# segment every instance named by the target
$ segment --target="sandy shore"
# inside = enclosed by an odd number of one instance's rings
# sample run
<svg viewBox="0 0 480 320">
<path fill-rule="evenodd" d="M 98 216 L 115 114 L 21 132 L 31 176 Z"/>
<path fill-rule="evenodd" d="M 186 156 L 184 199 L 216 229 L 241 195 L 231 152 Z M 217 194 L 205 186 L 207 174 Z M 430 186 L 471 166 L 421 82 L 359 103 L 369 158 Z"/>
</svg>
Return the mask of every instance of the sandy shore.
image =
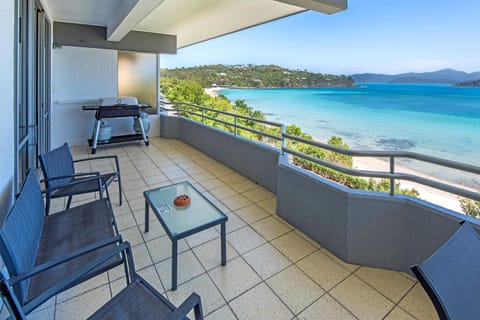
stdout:
<svg viewBox="0 0 480 320">
<path fill-rule="evenodd" d="M 226 88 L 220 87 L 212 87 L 204 89 L 204 92 L 209 95 L 214 97 L 218 96 L 218 91 L 225 89 Z"/>
<path fill-rule="evenodd" d="M 419 191 L 421 200 L 422 199 L 455 211 L 462 212 L 460 205 L 458 196 L 450 193 L 439 190 L 410 181 L 400 181 L 401 188 L 414 188 Z M 389 171 L 389 162 L 375 158 L 366 158 L 354 157 L 354 162 L 353 167 L 357 169 L 370 170 L 376 170 Z M 441 182 L 446 182 L 435 178 L 415 171 L 407 168 L 396 165 L 395 168 L 396 172 L 400 172 L 412 174 Z M 461 188 L 465 188 L 464 186 L 456 185 Z"/>
</svg>

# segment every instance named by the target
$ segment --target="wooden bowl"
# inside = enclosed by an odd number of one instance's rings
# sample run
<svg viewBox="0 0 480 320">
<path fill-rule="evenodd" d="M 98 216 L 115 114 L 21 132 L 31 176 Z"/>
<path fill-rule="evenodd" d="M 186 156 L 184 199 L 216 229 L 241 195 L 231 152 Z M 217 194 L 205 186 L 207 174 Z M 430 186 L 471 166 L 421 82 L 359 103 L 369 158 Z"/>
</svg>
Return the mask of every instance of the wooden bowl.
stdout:
<svg viewBox="0 0 480 320">
<path fill-rule="evenodd" d="M 191 202 L 191 198 L 187 195 L 180 195 L 176 197 L 173 202 L 174 202 L 174 205 L 180 207 L 188 206 Z"/>
</svg>

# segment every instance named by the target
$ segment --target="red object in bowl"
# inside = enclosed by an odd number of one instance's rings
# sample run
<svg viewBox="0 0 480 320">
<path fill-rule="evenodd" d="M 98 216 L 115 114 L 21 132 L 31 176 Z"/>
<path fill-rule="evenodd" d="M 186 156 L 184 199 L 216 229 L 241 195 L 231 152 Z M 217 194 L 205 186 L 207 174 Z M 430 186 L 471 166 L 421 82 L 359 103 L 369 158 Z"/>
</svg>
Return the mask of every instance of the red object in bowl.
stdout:
<svg viewBox="0 0 480 320">
<path fill-rule="evenodd" d="M 190 204 L 191 200 L 191 198 L 187 195 L 178 195 L 174 200 L 174 205 L 180 207 L 187 206 Z"/>
</svg>

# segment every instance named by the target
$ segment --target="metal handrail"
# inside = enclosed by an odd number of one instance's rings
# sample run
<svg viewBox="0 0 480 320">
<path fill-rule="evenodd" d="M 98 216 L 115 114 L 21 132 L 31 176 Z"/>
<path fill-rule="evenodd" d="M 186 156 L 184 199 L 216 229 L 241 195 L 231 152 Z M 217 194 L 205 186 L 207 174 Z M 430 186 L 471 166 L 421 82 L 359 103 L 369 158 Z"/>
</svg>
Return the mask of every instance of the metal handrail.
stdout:
<svg viewBox="0 0 480 320">
<path fill-rule="evenodd" d="M 229 112 L 183 102 L 173 102 L 169 104 L 176 106 L 174 110 L 162 107 L 158 107 L 161 111 L 176 112 L 177 116 L 182 116 L 182 112 L 197 116 L 201 118 L 201 123 L 205 125 L 205 119 L 211 120 L 234 128 L 234 135 L 238 135 L 238 129 L 244 130 L 270 138 L 281 142 L 280 152 L 293 155 L 334 170 L 350 175 L 360 177 L 385 178 L 390 180 L 390 195 L 395 195 L 395 180 L 406 180 L 411 181 L 478 201 L 480 201 L 480 193 L 434 180 L 407 173 L 395 172 L 395 159 L 402 158 L 414 159 L 432 164 L 480 175 L 480 167 L 408 151 L 363 151 L 344 149 L 320 142 L 303 138 L 286 133 L 286 125 L 266 120 L 258 119 Z M 380 171 L 362 170 L 346 168 L 308 155 L 287 147 L 286 141 L 287 139 L 345 155 L 357 157 L 376 157 L 389 158 L 389 171 Z M 280 137 L 269 133 L 246 127 L 238 124 L 237 119 L 242 119 L 273 126 L 280 128 L 281 133 Z M 233 122 L 230 122 L 206 115 L 204 111 L 211 111 L 215 113 L 233 117 Z M 197 108 L 201 113 L 182 108 L 182 106 Z"/>
<path fill-rule="evenodd" d="M 211 108 L 206 107 L 184 102 L 172 102 L 171 104 L 178 106 L 179 106 L 183 105 L 197 108 L 201 110 L 213 111 L 213 112 L 222 114 L 247 120 L 251 120 L 260 123 L 278 127 L 280 128 L 282 125 L 281 123 L 260 119 L 250 117 L 237 114 L 229 112 Z"/>
<path fill-rule="evenodd" d="M 234 135 L 238 135 L 238 129 L 244 130 L 253 133 L 273 139 L 279 141 L 284 141 L 281 135 L 277 136 L 272 134 L 247 127 L 242 125 L 238 123 L 237 119 L 242 119 L 247 120 L 280 128 L 280 133 L 285 131 L 283 124 L 266 120 L 250 117 L 229 112 L 201 106 L 194 104 L 182 102 L 173 102 L 170 104 L 176 106 L 175 110 L 158 107 L 164 111 L 173 111 L 177 112 L 177 116 L 181 116 L 181 113 L 186 113 L 197 116 L 201 118 L 201 123 L 205 125 L 205 119 L 224 124 L 228 126 L 232 126 L 234 130 Z M 233 122 L 226 121 L 209 116 L 205 114 L 205 111 L 211 111 L 218 114 L 221 114 L 233 117 Z M 196 108 L 202 111 L 202 113 L 195 112 L 181 107 L 182 106 L 186 106 Z"/>
<path fill-rule="evenodd" d="M 480 175 L 480 167 L 444 159 L 408 151 L 361 151 L 346 149 L 344 149 L 320 142 L 303 138 L 289 134 L 284 134 L 283 136 L 288 139 L 318 147 L 351 156 L 368 157 L 396 157 L 409 158 L 448 167 L 451 168 L 469 172 Z"/>
<path fill-rule="evenodd" d="M 405 158 L 417 160 L 480 175 L 480 167 L 449 160 L 434 157 L 412 152 L 404 151 L 360 151 L 340 148 L 320 142 L 299 137 L 289 134 L 282 134 L 283 138 L 306 144 L 328 150 L 345 155 L 360 157 L 382 157 L 390 159 L 390 172 L 351 169 L 336 165 L 326 161 L 310 156 L 287 147 L 282 147 L 282 151 L 340 172 L 354 176 L 380 178 L 385 178 L 390 180 L 390 194 L 394 196 L 395 190 L 395 179 L 412 181 L 418 183 L 448 192 L 475 200 L 480 202 L 480 193 L 461 188 L 419 176 L 406 173 L 395 173 L 395 158 Z"/>
</svg>

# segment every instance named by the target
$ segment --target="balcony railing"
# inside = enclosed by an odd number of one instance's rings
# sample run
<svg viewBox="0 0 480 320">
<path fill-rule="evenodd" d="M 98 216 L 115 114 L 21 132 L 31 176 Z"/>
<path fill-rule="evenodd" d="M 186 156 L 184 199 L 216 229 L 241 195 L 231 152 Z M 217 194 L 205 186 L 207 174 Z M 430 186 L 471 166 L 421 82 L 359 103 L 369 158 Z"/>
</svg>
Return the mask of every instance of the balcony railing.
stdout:
<svg viewBox="0 0 480 320">
<path fill-rule="evenodd" d="M 194 120 L 206 126 L 209 119 L 212 123 L 220 123 L 226 126 L 228 132 L 238 136 L 242 130 L 253 133 L 261 137 L 265 137 L 274 141 L 271 145 L 281 150 L 282 154 L 289 154 L 311 162 L 351 176 L 376 178 L 381 179 L 390 179 L 390 194 L 395 195 L 395 180 L 407 180 L 464 197 L 476 201 L 480 201 L 480 193 L 453 185 L 412 174 L 400 172 L 396 172 L 395 163 L 397 159 L 412 159 L 446 168 L 455 169 L 465 173 L 480 175 L 480 167 L 407 151 L 360 151 L 340 148 L 321 142 L 306 139 L 286 133 L 286 126 L 280 123 L 259 119 L 188 103 L 171 103 L 173 108 L 160 107 L 161 110 Z M 380 171 L 362 170 L 346 168 L 320 159 L 287 147 L 287 141 L 293 141 L 344 155 L 355 157 L 368 157 L 389 158 L 389 171 Z M 241 124 L 240 119 L 263 125 L 264 128 L 276 128 L 280 135 L 247 127 Z M 219 119 L 217 115 L 222 115 L 224 119 Z"/>
<path fill-rule="evenodd" d="M 306 139 L 285 133 L 282 136 L 286 139 L 306 144 L 345 155 L 356 157 L 368 157 L 389 158 L 390 172 L 381 171 L 359 170 L 342 167 L 297 151 L 287 147 L 282 147 L 282 151 L 287 153 L 329 168 L 353 176 L 379 178 L 385 178 L 390 180 L 390 194 L 394 196 L 395 190 L 395 180 L 406 180 L 411 181 L 478 201 L 480 201 L 480 193 L 461 188 L 448 184 L 422 177 L 412 174 L 395 172 L 395 160 L 401 158 L 419 160 L 427 163 L 480 175 L 480 167 L 434 157 L 412 152 L 402 151 L 359 151 L 339 148 L 331 145 Z"/>
<path fill-rule="evenodd" d="M 241 130 L 247 131 L 255 134 L 261 137 L 264 137 L 283 143 L 284 141 L 282 134 L 286 133 L 286 128 L 284 124 L 266 120 L 245 116 L 238 114 L 188 103 L 180 102 L 176 103 L 169 103 L 175 107 L 172 109 L 161 107 L 160 110 L 169 112 L 173 112 L 177 115 L 186 117 L 190 119 L 196 120 L 206 125 L 206 120 L 210 120 L 215 123 L 220 123 L 232 128 L 231 133 L 237 136 L 240 135 Z M 275 134 L 247 127 L 241 124 L 240 119 L 267 126 L 279 129 L 279 134 Z M 232 120 L 230 121 L 212 116 L 212 114 L 215 115 L 221 114 Z"/>
</svg>

